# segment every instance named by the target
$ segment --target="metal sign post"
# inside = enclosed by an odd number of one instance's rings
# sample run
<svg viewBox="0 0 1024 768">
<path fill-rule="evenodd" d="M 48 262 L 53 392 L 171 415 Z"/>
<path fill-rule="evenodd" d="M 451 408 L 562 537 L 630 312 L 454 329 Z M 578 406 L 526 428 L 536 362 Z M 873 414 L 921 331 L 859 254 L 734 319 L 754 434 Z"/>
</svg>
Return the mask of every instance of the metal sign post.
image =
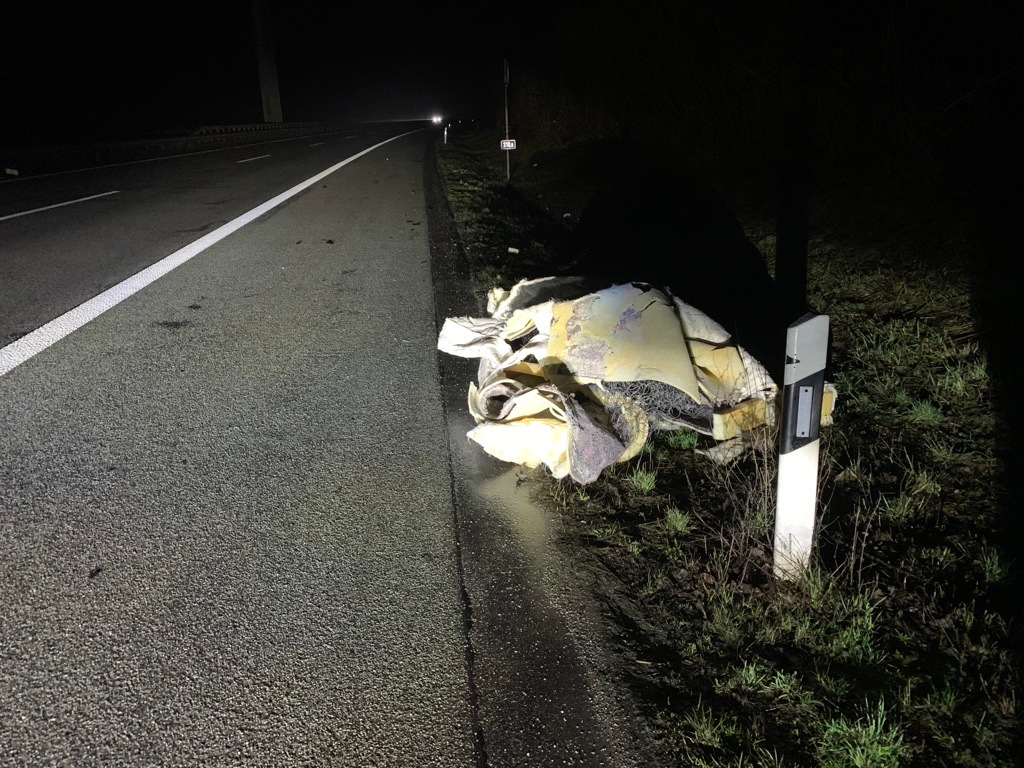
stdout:
<svg viewBox="0 0 1024 768">
<path fill-rule="evenodd" d="M 509 122 L 508 99 L 509 71 L 509 63 L 507 58 L 503 60 L 504 99 L 505 131 L 505 140 L 509 141 Z M 506 181 L 510 182 L 510 154 L 506 153 Z"/>
<path fill-rule="evenodd" d="M 774 540 L 774 572 L 777 578 L 795 579 L 809 567 L 816 515 L 819 456 L 819 436 L 828 344 L 829 316 L 809 313 L 790 325 L 787 332 L 786 357 L 782 406 L 782 420 L 779 447 L 778 488 Z"/>
</svg>

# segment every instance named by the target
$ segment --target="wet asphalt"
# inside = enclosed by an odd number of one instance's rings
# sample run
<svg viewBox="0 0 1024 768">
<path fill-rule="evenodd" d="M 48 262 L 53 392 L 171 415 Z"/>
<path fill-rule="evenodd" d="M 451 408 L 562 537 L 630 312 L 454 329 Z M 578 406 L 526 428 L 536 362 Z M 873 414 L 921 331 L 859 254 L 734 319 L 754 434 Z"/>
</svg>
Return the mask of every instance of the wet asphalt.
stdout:
<svg viewBox="0 0 1024 768">
<path fill-rule="evenodd" d="M 474 425 L 466 406 L 466 390 L 476 373 L 475 361 L 441 355 L 439 363 L 450 444 L 457 535 L 469 612 L 473 680 L 486 766 L 654 766 L 662 764 L 643 726 L 614 646 L 610 623 L 592 593 L 591 578 L 560 545 L 559 515 L 543 502 L 547 480 L 541 470 L 529 471 L 490 458 L 465 436 Z M 470 278 L 470 267 L 437 175 L 435 161 L 428 153 L 424 183 L 430 218 L 436 312 L 439 326 L 445 317 L 460 315 L 485 316 L 482 286 L 475 286 Z"/>
<path fill-rule="evenodd" d="M 437 318 L 469 300 L 464 265 L 425 147 L 434 137 L 422 132 L 380 148 L 225 239 L 0 379 L 0 766 L 211 765 L 461 766 L 646 765 L 642 735 L 590 598 L 552 545 L 554 533 L 513 471 L 469 450 L 465 437 L 464 374 L 435 353 Z"/>
</svg>

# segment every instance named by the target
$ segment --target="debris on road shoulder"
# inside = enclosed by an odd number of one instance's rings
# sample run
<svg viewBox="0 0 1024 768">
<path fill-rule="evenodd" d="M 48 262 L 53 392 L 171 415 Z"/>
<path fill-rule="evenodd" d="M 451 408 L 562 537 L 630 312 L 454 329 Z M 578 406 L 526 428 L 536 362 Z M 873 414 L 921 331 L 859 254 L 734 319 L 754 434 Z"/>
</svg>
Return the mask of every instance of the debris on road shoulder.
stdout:
<svg viewBox="0 0 1024 768">
<path fill-rule="evenodd" d="M 488 293 L 488 318 L 448 317 L 439 336 L 438 349 L 456 356 L 479 359 L 477 381 L 469 386 L 468 408 L 477 424 L 468 437 L 496 458 L 530 467 L 545 465 L 557 479 L 568 476 L 581 483 L 593 482 L 607 466 L 633 458 L 640 452 L 651 430 L 693 429 L 721 443 L 737 441 L 753 429 L 774 423 L 777 386 L 760 363 L 734 343 L 724 328 L 699 310 L 675 298 L 669 290 L 633 282 L 586 294 L 583 277 L 549 277 L 519 282 L 508 291 L 495 287 Z M 822 414 L 829 417 L 834 399 L 834 387 Z M 735 449 L 722 453 L 732 458 Z"/>
</svg>

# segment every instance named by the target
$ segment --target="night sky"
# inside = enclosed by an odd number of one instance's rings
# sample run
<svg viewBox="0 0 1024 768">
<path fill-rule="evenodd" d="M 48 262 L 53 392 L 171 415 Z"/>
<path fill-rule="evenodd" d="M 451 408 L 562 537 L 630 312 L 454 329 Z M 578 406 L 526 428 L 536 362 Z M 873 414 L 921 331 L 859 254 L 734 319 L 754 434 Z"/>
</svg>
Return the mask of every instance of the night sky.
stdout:
<svg viewBox="0 0 1024 768">
<path fill-rule="evenodd" d="M 488 0 L 406 3 L 366 0 L 357 3 L 266 0 L 272 20 L 284 120 L 335 123 L 428 118 L 437 111 L 449 117 L 477 117 L 494 127 L 500 114 L 502 58 L 510 58 L 514 128 L 542 130 L 571 124 L 580 133 L 609 130 L 749 163 L 771 156 L 788 134 L 790 112 L 803 110 L 815 151 L 842 173 L 863 168 L 882 169 L 921 153 L 923 161 L 948 165 L 958 174 L 1002 172 L 1019 143 L 1012 117 L 1021 105 L 1023 6 L 998 0 L 902 0 L 823 4 L 805 0 L 707 0 L 699 3 L 673 0 L 558 2 Z M 259 122 L 262 117 L 250 0 L 147 3 L 5 1 L 0 6 L 0 147 L 186 132 L 205 125 Z"/>
<path fill-rule="evenodd" d="M 246 0 L 158 3 L 31 3 L 16 1 L 3 3 L 0 78 L 5 144 L 80 138 L 104 138 L 217 124 L 254 122 L 262 120 L 250 2 Z M 448 114 L 473 112 L 501 81 L 501 60 L 510 39 L 521 37 L 519 25 L 530 20 L 528 6 L 517 4 L 515 15 L 496 2 L 455 5 L 372 2 L 324 4 L 268 0 L 273 23 L 284 120 L 341 122 L 381 119 L 426 118 L 438 110 Z"/>
</svg>

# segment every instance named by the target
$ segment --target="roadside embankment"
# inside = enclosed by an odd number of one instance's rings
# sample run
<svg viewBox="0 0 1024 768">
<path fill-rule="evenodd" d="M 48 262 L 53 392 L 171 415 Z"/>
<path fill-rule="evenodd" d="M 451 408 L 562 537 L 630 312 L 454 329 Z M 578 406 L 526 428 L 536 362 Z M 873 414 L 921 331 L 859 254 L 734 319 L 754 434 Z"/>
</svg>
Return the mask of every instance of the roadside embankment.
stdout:
<svg viewBox="0 0 1024 768">
<path fill-rule="evenodd" d="M 840 391 L 834 426 L 823 435 L 817 540 L 811 567 L 796 583 L 773 579 L 771 552 L 777 466 L 771 429 L 751 437 L 752 449 L 727 466 L 701 456 L 706 440 L 691 432 L 655 433 L 639 456 L 586 486 L 548 479 L 548 513 L 565 525 L 565 553 L 590 567 L 595 588 L 622 632 L 621 652 L 665 750 L 677 765 L 1000 766 L 1014 764 L 1022 749 L 1019 664 L 1014 645 L 1021 628 L 1012 575 L 1021 544 L 1005 534 L 1010 505 L 1002 456 L 1007 444 L 1006 421 L 992 342 L 980 320 L 986 299 L 973 279 L 979 243 L 967 210 L 928 190 L 859 182 L 859 187 L 834 183 L 812 190 L 807 301 L 832 319 L 830 377 Z M 756 254 L 770 275 L 775 269 L 774 202 L 763 179 L 674 176 L 676 183 L 630 184 L 651 177 L 646 160 L 608 139 L 581 140 L 533 150 L 521 140 L 508 185 L 497 133 L 453 136 L 437 152 L 477 291 L 547 274 L 599 274 L 618 281 L 663 281 L 701 308 L 701 295 L 726 308 L 732 285 L 746 276 L 716 257 L 727 246 Z"/>
</svg>

